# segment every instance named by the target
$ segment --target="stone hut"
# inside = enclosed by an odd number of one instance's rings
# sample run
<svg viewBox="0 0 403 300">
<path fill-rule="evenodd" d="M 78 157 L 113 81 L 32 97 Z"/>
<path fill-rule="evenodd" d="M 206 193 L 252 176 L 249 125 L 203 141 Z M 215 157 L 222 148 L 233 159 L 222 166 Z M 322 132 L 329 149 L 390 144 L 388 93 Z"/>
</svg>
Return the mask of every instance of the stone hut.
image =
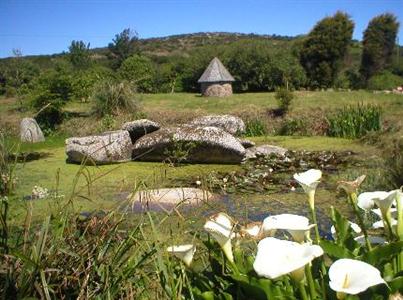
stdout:
<svg viewBox="0 0 403 300">
<path fill-rule="evenodd" d="M 231 74 L 228 71 L 216 56 L 210 63 L 198 81 L 201 86 L 201 92 L 203 96 L 225 97 L 232 95 L 232 82 L 235 81 Z"/>
</svg>

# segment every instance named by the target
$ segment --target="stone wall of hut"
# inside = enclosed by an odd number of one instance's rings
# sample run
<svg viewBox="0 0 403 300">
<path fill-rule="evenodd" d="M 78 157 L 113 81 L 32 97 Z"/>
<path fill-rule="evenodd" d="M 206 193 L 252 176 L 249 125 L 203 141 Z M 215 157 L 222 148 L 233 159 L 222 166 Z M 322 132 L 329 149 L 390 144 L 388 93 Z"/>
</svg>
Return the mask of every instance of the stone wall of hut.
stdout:
<svg viewBox="0 0 403 300">
<path fill-rule="evenodd" d="M 223 83 L 201 83 L 201 92 L 203 96 L 211 97 L 224 97 L 231 96 L 232 94 L 232 87 L 231 83 L 225 82 Z"/>
</svg>

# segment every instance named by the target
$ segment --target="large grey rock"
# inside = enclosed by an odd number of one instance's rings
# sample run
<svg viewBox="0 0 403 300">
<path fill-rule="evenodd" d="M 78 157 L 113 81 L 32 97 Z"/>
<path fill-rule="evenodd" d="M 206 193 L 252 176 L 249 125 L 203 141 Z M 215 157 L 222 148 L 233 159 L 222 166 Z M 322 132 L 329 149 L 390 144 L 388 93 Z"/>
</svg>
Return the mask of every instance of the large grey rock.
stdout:
<svg viewBox="0 0 403 300">
<path fill-rule="evenodd" d="M 226 131 L 231 134 L 243 133 L 245 130 L 245 125 L 242 119 L 238 117 L 231 115 L 208 115 L 206 116 L 198 117 L 191 121 L 190 125 L 203 126 L 212 126 L 220 128 Z"/>
<path fill-rule="evenodd" d="M 167 152 L 171 152 L 176 148 L 180 147 L 190 150 L 184 162 L 207 163 L 240 163 L 245 155 L 245 150 L 238 140 L 227 132 L 217 127 L 181 126 L 178 127 L 167 127 L 141 137 L 134 145 L 133 150 L 133 159 L 144 161 L 163 161 L 168 157 Z"/>
<path fill-rule="evenodd" d="M 116 131 L 106 132 L 100 135 L 92 136 L 70 138 L 66 140 L 66 146 L 67 162 L 80 163 L 86 158 L 88 158 L 86 162 L 88 164 L 106 164 L 129 161 L 131 159 L 132 143 L 128 131 L 124 130 L 120 130 Z"/>
<path fill-rule="evenodd" d="M 253 147 L 246 149 L 245 159 L 255 158 L 258 155 L 267 155 L 274 154 L 282 156 L 289 150 L 286 149 L 278 146 L 270 145 L 263 145 L 259 146 Z"/>
<path fill-rule="evenodd" d="M 43 133 L 40 128 L 35 119 L 31 118 L 23 118 L 20 124 L 20 138 L 22 142 L 29 142 L 33 143 L 45 141 L 45 139 Z"/>
<path fill-rule="evenodd" d="M 142 190 L 135 193 L 131 193 L 125 198 L 129 204 L 128 209 L 134 212 L 153 211 L 158 211 L 182 207 L 192 208 L 191 207 L 200 205 L 208 201 L 217 199 L 217 196 L 212 194 L 209 192 L 201 189 L 188 187 L 182 188 L 167 188 L 146 190 Z"/>
<path fill-rule="evenodd" d="M 129 132 L 132 142 L 133 143 L 141 137 L 157 130 L 161 127 L 158 123 L 151 121 L 147 119 L 139 119 L 141 120 L 130 121 L 132 122 L 127 122 L 122 125 L 122 130 L 126 130 Z"/>
</svg>

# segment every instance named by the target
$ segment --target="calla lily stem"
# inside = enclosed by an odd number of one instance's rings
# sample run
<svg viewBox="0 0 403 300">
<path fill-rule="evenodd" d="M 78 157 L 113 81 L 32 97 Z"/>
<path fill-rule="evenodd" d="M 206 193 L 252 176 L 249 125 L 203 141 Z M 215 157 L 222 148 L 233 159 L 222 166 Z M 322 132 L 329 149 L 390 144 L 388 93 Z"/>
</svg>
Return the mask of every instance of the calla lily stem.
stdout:
<svg viewBox="0 0 403 300">
<path fill-rule="evenodd" d="M 304 281 L 302 279 L 299 283 L 299 290 L 301 295 L 301 299 L 304 300 L 309 300 L 309 299 L 306 292 L 305 287 Z"/>
<path fill-rule="evenodd" d="M 312 274 L 311 265 L 309 264 L 305 266 L 305 272 L 311 298 L 314 299 L 317 297 L 317 293 L 315 287 L 315 285 Z"/>
<path fill-rule="evenodd" d="M 350 194 L 349 195 L 349 200 L 351 205 L 358 220 L 360 226 L 363 233 L 366 245 L 368 251 L 371 251 L 371 244 L 369 240 L 368 235 L 364 222 L 360 213 L 358 209 L 357 202 L 357 197 L 356 193 L 352 193 Z"/>
</svg>

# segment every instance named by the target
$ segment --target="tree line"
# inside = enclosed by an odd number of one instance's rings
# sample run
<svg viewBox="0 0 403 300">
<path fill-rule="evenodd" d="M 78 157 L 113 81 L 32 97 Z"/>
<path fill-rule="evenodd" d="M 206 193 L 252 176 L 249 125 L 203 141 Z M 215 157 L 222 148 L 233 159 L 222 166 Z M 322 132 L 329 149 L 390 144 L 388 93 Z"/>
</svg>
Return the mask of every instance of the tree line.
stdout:
<svg viewBox="0 0 403 300">
<path fill-rule="evenodd" d="M 346 13 L 338 12 L 333 15 L 320 20 L 306 36 L 290 40 L 272 39 L 248 39 L 220 45 L 206 45 L 194 48 L 185 53 L 175 53 L 168 55 L 162 55 L 141 51 L 137 33 L 127 28 L 115 36 L 102 55 L 90 49 L 90 44 L 83 41 L 72 41 L 66 55 L 54 56 L 46 62 L 42 59 L 29 60 L 16 53 L 13 58 L 0 61 L 0 93 L 11 95 L 28 95 L 32 99 L 46 99 L 42 103 L 53 97 L 63 102 L 73 98 L 85 100 L 89 98 L 95 85 L 104 80 L 132 82 L 138 92 L 152 93 L 179 92 L 198 92 L 197 81 L 211 59 L 218 56 L 236 80 L 234 90 L 238 92 L 272 91 L 279 87 L 286 87 L 291 89 L 362 88 L 380 89 L 392 87 L 402 83 L 403 65 L 394 53 L 399 24 L 395 16 L 387 13 L 374 17 L 369 23 L 365 31 L 362 43 L 351 41 L 355 23 Z"/>
</svg>

